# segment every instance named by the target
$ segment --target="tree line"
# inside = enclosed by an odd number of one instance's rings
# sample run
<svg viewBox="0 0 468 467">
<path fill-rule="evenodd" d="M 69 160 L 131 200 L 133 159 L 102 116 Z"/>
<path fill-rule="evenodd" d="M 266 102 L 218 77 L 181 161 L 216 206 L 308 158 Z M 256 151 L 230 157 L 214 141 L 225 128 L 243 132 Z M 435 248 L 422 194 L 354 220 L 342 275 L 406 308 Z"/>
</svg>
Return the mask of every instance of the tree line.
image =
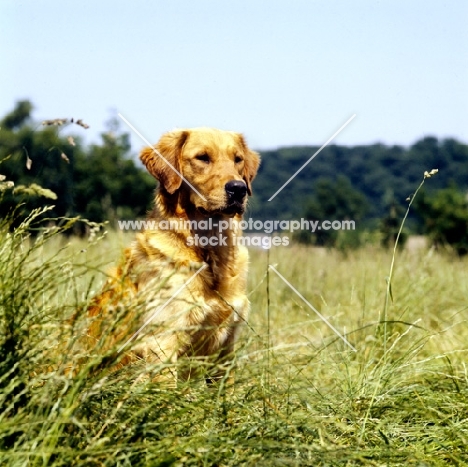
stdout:
<svg viewBox="0 0 468 467">
<path fill-rule="evenodd" d="M 275 150 L 261 151 L 262 163 L 254 183 L 255 195 L 250 202 L 248 215 L 260 220 L 305 218 L 317 220 L 354 219 L 359 231 L 347 234 L 344 244 L 359 245 L 363 231 L 381 231 L 382 242 L 390 244 L 395 237 L 410 197 L 422 179 L 425 171 L 438 169 L 438 173 L 427 182 L 415 201 L 409 217 L 408 231 L 430 235 L 436 244 L 450 243 L 461 255 L 468 251 L 468 145 L 451 138 L 441 139 L 428 135 L 410 146 L 376 144 L 356 146 L 329 145 L 300 172 L 271 202 L 267 200 L 320 148 L 311 146 L 286 147 Z M 54 209 L 48 214 L 57 217 L 80 216 L 94 222 L 108 221 L 114 225 L 117 219 L 143 218 L 152 205 L 155 182 L 140 164 L 131 149 L 129 134 L 122 131 L 116 119 L 109 122 L 99 144 L 85 145 L 81 136 L 88 126 L 82 120 L 56 119 L 37 122 L 32 119 L 33 106 L 30 101 L 20 101 L 0 121 L 0 172 L 4 179 L 15 182 L 16 189 L 3 190 L 1 194 L 0 215 L 5 216 L 21 203 L 19 217 L 34 208 L 53 203 Z M 322 232 L 313 236 L 302 233 L 296 239 L 303 242 L 331 246 L 343 241 L 343 233 Z M 42 195 L 56 194 L 53 201 Z"/>
<path fill-rule="evenodd" d="M 100 144 L 84 145 L 80 136 L 63 135 L 64 128 L 72 126 L 84 131 L 88 125 L 79 120 L 76 122 L 72 119 L 57 119 L 36 123 L 31 118 L 32 104 L 28 101 L 17 102 L 14 109 L 0 121 L 0 173 L 15 183 L 16 188 L 4 193 L 0 209 L 0 215 L 5 216 L 15 207 L 22 203 L 21 212 L 26 213 L 45 204 L 54 204 L 54 209 L 48 214 L 54 217 L 71 217 L 80 216 L 94 222 L 114 221 L 119 218 L 143 217 L 150 207 L 155 184 L 154 179 L 135 163 L 132 157 L 129 134 L 120 132 L 117 120 L 108 122 L 108 131 L 102 133 Z M 52 201 L 44 198 L 38 190 L 18 190 L 17 186 L 31 186 L 31 184 L 51 190 L 57 197 Z"/>
</svg>

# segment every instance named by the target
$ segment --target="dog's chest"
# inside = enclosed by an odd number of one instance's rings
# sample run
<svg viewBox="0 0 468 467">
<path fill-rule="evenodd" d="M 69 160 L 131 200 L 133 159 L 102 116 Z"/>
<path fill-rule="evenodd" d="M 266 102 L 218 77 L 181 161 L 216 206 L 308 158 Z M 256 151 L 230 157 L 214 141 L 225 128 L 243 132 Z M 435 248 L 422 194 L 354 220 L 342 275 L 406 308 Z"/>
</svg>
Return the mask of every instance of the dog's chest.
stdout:
<svg viewBox="0 0 468 467">
<path fill-rule="evenodd" d="M 227 301 L 214 299 L 210 300 L 206 300 L 202 306 L 193 308 L 188 317 L 187 327 L 195 331 L 188 334 L 190 343 L 182 349 L 182 353 L 204 356 L 212 354 L 222 348 L 230 342 L 234 342 L 240 325 L 246 322 L 249 309 L 249 302 L 245 295 L 241 296 L 227 304 Z"/>
</svg>

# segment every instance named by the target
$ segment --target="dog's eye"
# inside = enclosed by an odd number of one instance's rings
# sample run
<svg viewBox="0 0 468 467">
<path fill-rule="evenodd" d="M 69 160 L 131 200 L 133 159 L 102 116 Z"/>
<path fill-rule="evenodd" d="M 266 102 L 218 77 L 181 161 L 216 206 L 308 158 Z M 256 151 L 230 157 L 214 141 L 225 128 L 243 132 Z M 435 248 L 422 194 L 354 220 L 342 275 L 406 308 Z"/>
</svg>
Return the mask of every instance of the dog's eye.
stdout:
<svg viewBox="0 0 468 467">
<path fill-rule="evenodd" d="M 235 158 L 235 162 L 236 164 L 242 162 L 243 160 L 244 159 L 240 156 L 236 156 Z"/>
<path fill-rule="evenodd" d="M 210 161 L 210 160 L 209 156 L 205 153 L 204 154 L 200 154 L 195 157 L 196 159 L 201 161 L 205 163 L 209 163 Z"/>
</svg>

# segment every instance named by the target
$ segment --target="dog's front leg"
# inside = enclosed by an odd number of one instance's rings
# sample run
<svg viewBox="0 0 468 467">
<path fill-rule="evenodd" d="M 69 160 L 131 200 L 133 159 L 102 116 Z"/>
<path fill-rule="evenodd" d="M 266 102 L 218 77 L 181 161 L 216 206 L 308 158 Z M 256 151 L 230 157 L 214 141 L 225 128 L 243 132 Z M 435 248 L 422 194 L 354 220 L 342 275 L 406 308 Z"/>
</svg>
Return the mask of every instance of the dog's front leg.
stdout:
<svg viewBox="0 0 468 467">
<path fill-rule="evenodd" d="M 159 383 L 167 387 L 177 387 L 177 364 L 178 356 L 175 343 L 177 339 L 173 336 L 169 336 L 163 339 L 150 338 L 152 340 L 142 342 L 136 345 L 132 350 L 146 365 L 146 371 L 141 375 L 141 379 L 150 379 L 152 382 Z"/>
<path fill-rule="evenodd" d="M 226 381 L 226 385 L 231 386 L 234 384 L 234 371 L 233 367 L 234 357 L 234 347 L 236 335 L 236 329 L 232 328 L 216 359 L 214 363 L 214 367 L 210 375 L 205 378 L 207 385 L 212 385 L 220 382 L 225 379 Z"/>
</svg>

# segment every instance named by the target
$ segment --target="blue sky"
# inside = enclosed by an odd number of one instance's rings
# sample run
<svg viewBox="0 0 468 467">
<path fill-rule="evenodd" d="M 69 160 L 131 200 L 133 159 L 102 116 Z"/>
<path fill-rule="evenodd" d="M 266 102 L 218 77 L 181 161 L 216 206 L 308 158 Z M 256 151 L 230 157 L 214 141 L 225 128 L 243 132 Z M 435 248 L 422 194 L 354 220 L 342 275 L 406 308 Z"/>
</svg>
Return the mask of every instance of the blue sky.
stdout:
<svg viewBox="0 0 468 467">
<path fill-rule="evenodd" d="M 252 147 L 262 149 L 298 144 L 322 145 L 352 114 L 358 115 L 336 138 L 335 143 L 352 145 L 378 142 L 407 145 L 426 135 L 455 138 L 468 142 L 468 2 L 431 0 L 301 1 L 236 1 L 226 2 L 211 0 L 183 1 L 40 1 L 2 0 L 0 7 L 0 53 L 2 68 L 0 87 L 0 116 L 10 110 L 18 99 L 30 98 L 35 106 L 34 117 L 38 119 L 70 117 L 81 118 L 91 125 L 86 140 L 96 142 L 108 119 L 120 111 L 149 141 L 155 142 L 163 132 L 178 127 L 211 126 L 243 132 Z M 144 144 L 138 137 L 132 136 L 135 152 Z M 77 126 L 75 134 L 86 133 Z M 122 129 L 130 131 L 122 121 Z"/>
</svg>

